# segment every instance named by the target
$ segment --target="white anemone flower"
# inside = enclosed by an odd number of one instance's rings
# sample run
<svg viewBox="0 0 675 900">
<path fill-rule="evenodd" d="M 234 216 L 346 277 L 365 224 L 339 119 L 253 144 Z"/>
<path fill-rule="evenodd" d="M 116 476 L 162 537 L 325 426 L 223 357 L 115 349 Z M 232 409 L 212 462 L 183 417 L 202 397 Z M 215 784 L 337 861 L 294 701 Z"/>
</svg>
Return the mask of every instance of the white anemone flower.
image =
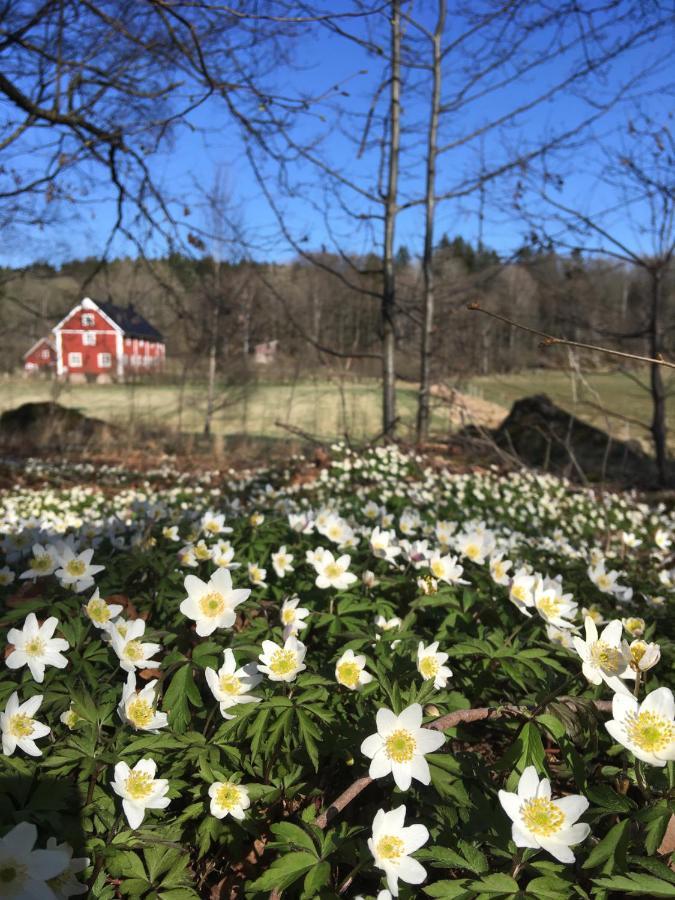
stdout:
<svg viewBox="0 0 675 900">
<path fill-rule="evenodd" d="M 28 822 L 21 822 L 0 839 L 0 890 L 3 897 L 12 898 L 16 900 L 32 900 L 36 898 L 43 900 L 58 900 L 59 896 L 48 882 L 63 874 L 69 865 L 70 859 L 66 851 L 58 846 L 45 849 L 34 849 L 38 834 L 36 826 Z"/>
<path fill-rule="evenodd" d="M 202 533 L 213 536 L 224 533 L 232 533 L 232 528 L 225 526 L 225 518 L 224 514 L 217 514 L 211 511 L 207 511 L 201 518 L 200 526 Z"/>
<path fill-rule="evenodd" d="M 509 598 L 525 616 L 532 616 L 528 609 L 534 605 L 534 590 L 537 579 L 536 577 L 523 570 L 518 570 L 514 575 L 511 582 L 509 593 Z"/>
<path fill-rule="evenodd" d="M 294 636 L 289 636 L 282 647 L 271 641 L 267 640 L 262 642 L 262 653 L 258 656 L 262 664 L 257 667 L 259 672 L 266 673 L 271 681 L 281 681 L 290 682 L 294 680 L 300 672 L 306 669 L 303 661 L 306 653 L 306 647 Z"/>
<path fill-rule="evenodd" d="M 655 666 L 659 662 L 661 654 L 660 645 L 656 643 L 648 643 L 640 639 L 632 641 L 630 645 L 631 661 L 631 666 L 633 670 L 642 672 L 647 671 Z"/>
<path fill-rule="evenodd" d="M 125 671 L 132 672 L 136 669 L 152 668 L 159 666 L 159 661 L 151 658 L 162 649 L 160 644 L 140 641 L 145 632 L 146 622 L 141 618 L 121 623 L 119 627 L 112 623 L 109 631 L 111 646 L 119 659 L 121 668 Z"/>
<path fill-rule="evenodd" d="M 221 715 L 226 719 L 231 719 L 235 717 L 227 713 L 229 709 L 239 704 L 253 703 L 260 702 L 261 698 L 252 695 L 248 692 L 255 688 L 262 680 L 262 675 L 258 674 L 256 663 L 248 663 L 238 669 L 233 651 L 228 647 L 224 652 L 224 663 L 217 672 L 208 666 L 205 671 L 206 681 L 215 699 L 219 702 Z"/>
<path fill-rule="evenodd" d="M 464 571 L 463 566 L 459 564 L 456 556 L 449 555 L 441 556 L 437 550 L 429 560 L 429 568 L 434 578 L 438 581 L 444 581 L 448 584 L 470 584 L 461 577 Z"/>
<path fill-rule="evenodd" d="M 277 552 L 271 555 L 272 565 L 275 572 L 278 578 L 283 578 L 287 574 L 294 571 L 294 567 L 291 564 L 294 558 L 292 554 L 288 553 L 285 545 L 282 545 Z"/>
<path fill-rule="evenodd" d="M 67 666 L 68 660 L 61 652 L 69 649 L 69 644 L 65 639 L 52 637 L 58 625 L 58 619 L 54 617 L 47 618 L 40 626 L 34 613 L 29 613 L 21 630 L 13 628 L 8 631 L 7 638 L 13 649 L 7 657 L 6 662 L 9 669 L 17 669 L 27 665 L 36 683 L 44 682 L 45 666 L 52 666 L 62 669 Z"/>
<path fill-rule="evenodd" d="M 590 825 L 576 822 L 589 806 L 589 801 L 581 795 L 570 795 L 553 800 L 551 796 L 551 787 L 548 779 L 539 780 L 535 767 L 531 765 L 524 770 L 518 784 L 517 793 L 499 790 L 499 801 L 512 822 L 512 838 L 517 847 L 538 848 L 544 849 L 560 862 L 574 863 L 574 854 L 569 847 L 583 842 L 590 832 Z"/>
<path fill-rule="evenodd" d="M 123 761 L 116 763 L 114 771 L 114 779 L 111 783 L 112 788 L 118 796 L 122 797 L 122 806 L 130 828 L 134 830 L 140 826 L 144 818 L 146 809 L 164 809 L 170 804 L 170 799 L 166 797 L 169 787 L 169 782 L 164 779 L 155 779 L 156 769 L 156 763 L 150 757 L 139 760 L 132 769 Z"/>
<path fill-rule="evenodd" d="M 347 649 L 337 661 L 335 671 L 335 677 L 338 683 L 346 687 L 351 690 L 360 690 L 363 686 L 372 682 L 373 676 L 365 670 L 366 662 L 366 655 L 355 655 L 352 649 Z"/>
<path fill-rule="evenodd" d="M 131 671 L 123 688 L 122 697 L 118 707 L 118 713 L 122 721 L 140 731 L 146 731 L 156 733 L 168 724 L 167 714 L 157 711 L 156 706 L 157 700 L 155 687 L 158 680 L 149 681 L 141 690 L 137 691 L 135 674 Z"/>
<path fill-rule="evenodd" d="M 197 634 L 201 636 L 208 636 L 218 628 L 231 628 L 234 624 L 236 617 L 235 609 L 251 595 L 250 589 L 233 589 L 231 575 L 227 569 L 218 568 L 206 583 L 196 576 L 190 574 L 185 577 L 184 586 L 189 596 L 180 603 L 180 611 L 186 616 L 195 621 Z"/>
<path fill-rule="evenodd" d="M 240 784 L 227 781 L 225 782 L 216 782 L 210 785 L 208 792 L 210 799 L 210 813 L 220 820 L 229 815 L 238 820 L 243 820 L 245 816 L 245 810 L 249 808 L 251 804 L 247 788 Z"/>
<path fill-rule="evenodd" d="M 59 565 L 59 559 L 56 547 L 52 545 L 43 545 L 35 543 L 32 548 L 33 557 L 28 561 L 29 568 L 20 575 L 20 579 L 35 579 L 53 574 Z"/>
<path fill-rule="evenodd" d="M 324 589 L 331 587 L 341 590 L 348 587 L 357 580 L 357 576 L 348 571 L 350 563 L 349 555 L 345 554 L 335 559 L 330 551 L 324 550 L 315 566 L 317 577 L 315 583 L 317 587 Z"/>
<path fill-rule="evenodd" d="M 534 606 L 537 612 L 546 623 L 564 629 L 575 629 L 574 623 L 569 620 L 576 615 L 577 604 L 571 601 L 571 594 L 563 595 L 559 583 L 551 579 L 544 581 L 538 578 L 534 593 Z"/>
<path fill-rule="evenodd" d="M 622 624 L 620 620 L 614 620 L 607 625 L 600 636 L 593 619 L 587 616 L 584 623 L 585 629 L 585 640 L 578 636 L 573 637 L 574 646 L 582 661 L 582 669 L 585 676 L 590 683 L 598 685 L 603 681 L 616 693 L 631 694 L 621 679 L 629 668 L 631 659 L 630 650 L 626 641 L 622 639 Z"/>
<path fill-rule="evenodd" d="M 63 587 L 71 587 L 77 594 L 95 585 L 93 576 L 106 569 L 104 565 L 91 565 L 94 549 L 88 548 L 77 555 L 71 546 L 64 543 L 59 549 L 59 560 L 60 568 L 56 569 L 55 574 Z"/>
<path fill-rule="evenodd" d="M 17 692 L 13 692 L 9 698 L 4 712 L 0 714 L 0 729 L 2 733 L 2 751 L 4 755 L 11 756 L 17 747 L 29 755 L 34 757 L 41 756 L 42 752 L 37 746 L 35 741 L 49 734 L 51 729 L 46 725 L 33 718 L 41 704 L 44 696 L 40 695 L 32 697 L 20 705 Z"/>
<path fill-rule="evenodd" d="M 250 582 L 254 587 L 266 587 L 266 578 L 267 570 L 261 567 L 256 562 L 250 562 L 247 566 L 248 574 Z"/>
<path fill-rule="evenodd" d="M 406 807 L 402 805 L 388 812 L 380 809 L 373 820 L 372 837 L 368 839 L 368 846 L 374 858 L 375 865 L 385 872 L 388 887 L 393 897 L 398 897 L 398 881 L 416 885 L 422 883 L 426 877 L 426 870 L 418 861 L 412 858 L 411 854 L 418 850 L 427 842 L 429 835 L 427 828 L 421 824 L 405 825 Z"/>
<path fill-rule="evenodd" d="M 10 568 L 6 565 L 0 569 L 0 587 L 4 587 L 8 586 L 13 583 L 16 577 L 14 572 Z"/>
<path fill-rule="evenodd" d="M 291 635 L 296 635 L 301 629 L 306 627 L 307 623 L 303 620 L 311 614 L 309 608 L 298 607 L 300 600 L 298 597 L 294 597 L 285 599 L 280 610 L 280 617 L 283 628 L 283 634 L 284 640 Z"/>
<path fill-rule="evenodd" d="M 490 574 L 494 582 L 499 585 L 504 586 L 509 584 L 510 577 L 508 573 L 512 565 L 512 561 L 508 559 L 503 559 L 503 554 L 490 557 L 489 564 Z"/>
<path fill-rule="evenodd" d="M 95 627 L 105 630 L 109 629 L 111 622 L 124 610 L 121 604 L 108 604 L 105 599 L 101 598 L 97 587 L 95 592 L 83 608 L 85 614 Z"/>
<path fill-rule="evenodd" d="M 439 642 L 434 642 L 426 647 L 421 641 L 418 645 L 417 658 L 417 668 L 425 681 L 433 679 L 435 689 L 439 690 L 445 688 L 447 683 L 447 679 L 452 677 L 452 670 L 444 664 L 450 656 L 446 653 L 442 652 L 438 652 Z"/>
<path fill-rule="evenodd" d="M 426 785 L 430 783 L 430 770 L 424 755 L 439 749 L 445 742 L 445 736 L 438 731 L 422 728 L 423 711 L 420 704 L 415 703 L 403 710 L 398 716 L 387 708 L 379 709 L 376 716 L 377 732 L 363 740 L 360 751 L 371 760 L 369 772 L 371 778 L 381 778 L 391 773 L 397 786 L 404 791 L 409 789 L 413 778 Z"/>
<path fill-rule="evenodd" d="M 641 703 L 632 695 L 615 694 L 612 703 L 613 718 L 606 723 L 606 727 L 611 736 L 630 751 L 637 758 L 653 766 L 663 767 L 668 761 L 675 760 L 675 703 L 672 691 L 665 686 L 650 692 Z"/>
<path fill-rule="evenodd" d="M 64 871 L 54 877 L 49 879 L 48 886 L 59 900 L 64 900 L 73 896 L 87 894 L 89 890 L 88 885 L 78 880 L 75 876 L 84 871 L 90 865 L 90 859 L 86 857 L 73 858 L 73 847 L 65 842 L 59 844 L 56 838 L 49 837 L 46 846 L 48 851 L 57 851 L 65 853 L 68 858 L 68 863 Z"/>
<path fill-rule="evenodd" d="M 396 535 L 394 531 L 386 530 L 376 526 L 373 530 L 370 537 L 370 545 L 374 556 L 382 559 L 388 562 L 393 562 L 397 556 L 401 553 L 401 549 L 396 543 Z"/>
</svg>

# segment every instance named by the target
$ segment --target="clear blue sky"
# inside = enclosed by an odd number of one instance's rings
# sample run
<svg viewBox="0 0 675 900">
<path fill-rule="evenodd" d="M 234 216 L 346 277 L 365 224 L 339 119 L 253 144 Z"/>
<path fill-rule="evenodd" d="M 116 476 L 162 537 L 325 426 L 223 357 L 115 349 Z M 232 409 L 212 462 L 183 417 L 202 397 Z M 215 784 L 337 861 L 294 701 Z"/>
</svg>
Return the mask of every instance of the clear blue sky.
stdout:
<svg viewBox="0 0 675 900">
<path fill-rule="evenodd" d="M 283 260 L 295 254 L 279 233 L 274 216 L 250 169 L 240 134 L 218 100 L 199 109 L 190 122 L 194 129 L 182 128 L 172 149 L 151 161 L 155 176 L 192 209 L 188 221 L 198 227 L 209 227 L 202 194 L 219 178 L 228 192 L 233 212 L 259 257 Z M 294 134 L 301 143 L 322 135 L 321 154 L 334 168 L 369 191 L 376 188 L 377 154 L 366 150 L 359 159 L 352 138 L 360 128 L 381 74 L 379 61 L 368 58 L 360 47 L 319 29 L 302 43 L 300 69 L 278 72 L 278 84 L 286 93 L 327 91 L 331 98 L 313 108 L 325 121 L 314 116 L 301 122 Z M 515 146 L 521 151 L 593 114 L 593 107 L 571 86 L 533 110 L 527 111 L 508 125 L 446 153 L 439 160 L 438 189 L 442 192 L 474 176 L 482 164 L 488 171 L 512 158 Z M 284 198 L 276 183 L 276 168 L 261 161 L 272 195 L 280 201 L 290 231 L 307 250 L 340 248 L 361 254 L 374 248 L 380 233 L 345 216 L 324 178 L 308 165 L 296 165 L 289 171 L 298 188 L 296 199 Z M 56 224 L 26 240 L 11 239 L 0 246 L 0 263 L 15 265 L 41 258 L 53 262 L 100 253 L 115 211 L 103 187 L 85 202 L 77 205 L 67 226 Z M 564 187 L 558 196 L 578 205 L 600 208 L 613 206 L 620 198 L 599 182 L 606 150 L 616 150 L 626 141 L 629 104 L 620 104 L 588 128 L 585 144 L 556 158 L 554 170 L 564 176 Z M 456 140 L 544 92 L 574 71 L 579 54 L 564 54 L 463 108 L 458 116 L 447 115 L 441 128 L 441 143 Z M 607 69 L 588 89 L 594 102 L 602 102 L 633 74 L 648 68 L 651 72 L 640 85 L 640 106 L 664 118 L 669 96 L 649 96 L 654 87 L 663 88 L 672 54 L 672 37 L 665 29 L 657 41 L 644 44 Z M 510 176 L 491 185 L 485 194 L 484 242 L 506 254 L 519 246 L 528 226 L 509 209 L 515 179 Z M 439 204 L 436 237 L 445 232 L 475 241 L 478 235 L 478 193 Z M 419 135 L 404 133 L 401 184 L 402 202 L 422 195 L 424 173 Z M 429 84 L 419 83 L 415 92 L 408 81 L 402 97 L 404 127 L 424 125 L 428 112 Z M 452 56 L 446 69 L 445 98 L 449 98 L 473 76 L 472 61 L 483 49 L 475 42 L 462 57 Z M 398 219 L 396 245 L 406 244 L 414 256 L 421 251 L 421 208 L 405 211 Z M 633 240 L 645 213 L 636 210 L 634 222 L 621 214 L 613 224 L 627 240 Z M 353 213 L 372 209 L 352 191 L 344 189 L 341 200 Z M 336 98 L 345 117 L 335 118 L 330 87 L 339 83 L 350 96 Z M 543 53 L 553 33 L 545 33 L 527 46 L 529 54 Z M 113 246 L 113 255 L 134 254 L 133 246 L 120 237 Z M 458 16 L 449 17 L 447 36 L 453 36 L 463 27 Z M 500 69 L 500 77 L 511 73 L 516 55 Z M 146 247 L 150 254 L 163 252 L 161 242 Z M 623 25 L 623 37 L 640 22 Z M 355 113 L 361 120 L 350 119 L 347 113 Z"/>
</svg>

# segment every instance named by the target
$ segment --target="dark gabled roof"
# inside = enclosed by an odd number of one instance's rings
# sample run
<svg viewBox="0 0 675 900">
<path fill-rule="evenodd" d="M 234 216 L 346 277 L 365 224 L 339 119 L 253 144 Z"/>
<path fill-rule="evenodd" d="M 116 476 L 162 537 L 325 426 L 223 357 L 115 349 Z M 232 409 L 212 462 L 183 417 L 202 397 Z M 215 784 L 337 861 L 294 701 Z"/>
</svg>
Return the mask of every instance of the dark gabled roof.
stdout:
<svg viewBox="0 0 675 900">
<path fill-rule="evenodd" d="M 130 304 L 125 308 L 112 303 L 95 301 L 102 311 L 118 325 L 122 328 L 123 332 L 130 337 L 162 342 L 163 338 L 160 332 L 156 329 Z"/>
</svg>

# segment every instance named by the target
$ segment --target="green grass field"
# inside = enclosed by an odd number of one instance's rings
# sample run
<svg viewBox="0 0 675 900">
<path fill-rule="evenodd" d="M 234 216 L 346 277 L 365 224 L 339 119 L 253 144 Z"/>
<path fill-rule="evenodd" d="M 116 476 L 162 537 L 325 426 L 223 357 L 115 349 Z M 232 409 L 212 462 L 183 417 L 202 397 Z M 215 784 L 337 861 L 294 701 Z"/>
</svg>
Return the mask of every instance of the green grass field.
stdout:
<svg viewBox="0 0 675 900">
<path fill-rule="evenodd" d="M 221 385 L 217 397 L 219 407 L 214 415 L 213 430 L 216 434 L 274 438 L 289 436 L 279 422 L 324 439 L 340 437 L 346 433 L 355 440 L 371 437 L 380 432 L 380 397 L 377 383 L 373 381 L 341 381 L 336 378 L 285 384 L 262 382 L 248 385 L 246 389 Z M 576 386 L 576 400 L 569 373 L 535 369 L 528 373 L 473 378 L 458 387 L 469 395 L 485 399 L 509 409 L 515 399 L 537 392 L 546 392 L 559 404 L 603 428 L 610 426 L 615 437 L 647 440 L 648 434 L 638 423 L 648 424 L 650 413 L 649 395 L 633 381 L 618 373 L 594 373 Z M 147 384 L 73 385 L 65 384 L 56 396 L 59 402 L 111 422 L 186 432 L 199 432 L 203 429 L 206 400 L 205 385 L 188 383 L 183 392 L 175 385 Z M 30 401 L 49 400 L 54 386 L 48 381 L 14 378 L 0 382 L 0 411 Z M 410 436 L 414 427 L 416 404 L 416 386 L 401 384 L 398 391 L 401 436 Z M 448 408 L 435 400 L 433 431 L 440 437 L 450 428 Z M 604 406 L 612 415 L 601 412 L 596 406 Z"/>
</svg>

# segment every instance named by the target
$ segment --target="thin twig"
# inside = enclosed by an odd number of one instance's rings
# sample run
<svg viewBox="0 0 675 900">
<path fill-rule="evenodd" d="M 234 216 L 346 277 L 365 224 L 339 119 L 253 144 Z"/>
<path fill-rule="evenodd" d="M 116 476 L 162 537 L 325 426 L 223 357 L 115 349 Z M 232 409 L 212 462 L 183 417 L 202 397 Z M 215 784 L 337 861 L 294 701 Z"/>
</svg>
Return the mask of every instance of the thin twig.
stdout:
<svg viewBox="0 0 675 900">
<path fill-rule="evenodd" d="M 477 311 L 524 331 L 543 338 L 540 346 L 544 347 L 558 345 L 574 347 L 602 353 L 619 357 L 675 369 L 675 362 L 671 362 L 659 357 L 648 357 L 620 351 L 570 340 L 554 336 L 514 321 L 500 314 L 482 308 L 479 304 L 474 302 L 467 305 L 467 309 L 471 311 Z"/>
<path fill-rule="evenodd" d="M 541 711 L 541 703 L 533 709 L 512 705 L 467 709 L 455 711 L 426 724 L 422 727 L 438 730 L 445 730 L 456 726 L 462 723 L 469 723 L 489 719 L 497 719 L 505 716 L 524 717 L 530 718 Z M 315 825 L 323 829 L 374 780 L 367 775 L 357 779 L 340 795 L 329 806 L 315 821 Z M 594 705 L 599 711 L 606 712 L 611 710 L 611 703 L 607 701 L 594 701 Z"/>
</svg>

